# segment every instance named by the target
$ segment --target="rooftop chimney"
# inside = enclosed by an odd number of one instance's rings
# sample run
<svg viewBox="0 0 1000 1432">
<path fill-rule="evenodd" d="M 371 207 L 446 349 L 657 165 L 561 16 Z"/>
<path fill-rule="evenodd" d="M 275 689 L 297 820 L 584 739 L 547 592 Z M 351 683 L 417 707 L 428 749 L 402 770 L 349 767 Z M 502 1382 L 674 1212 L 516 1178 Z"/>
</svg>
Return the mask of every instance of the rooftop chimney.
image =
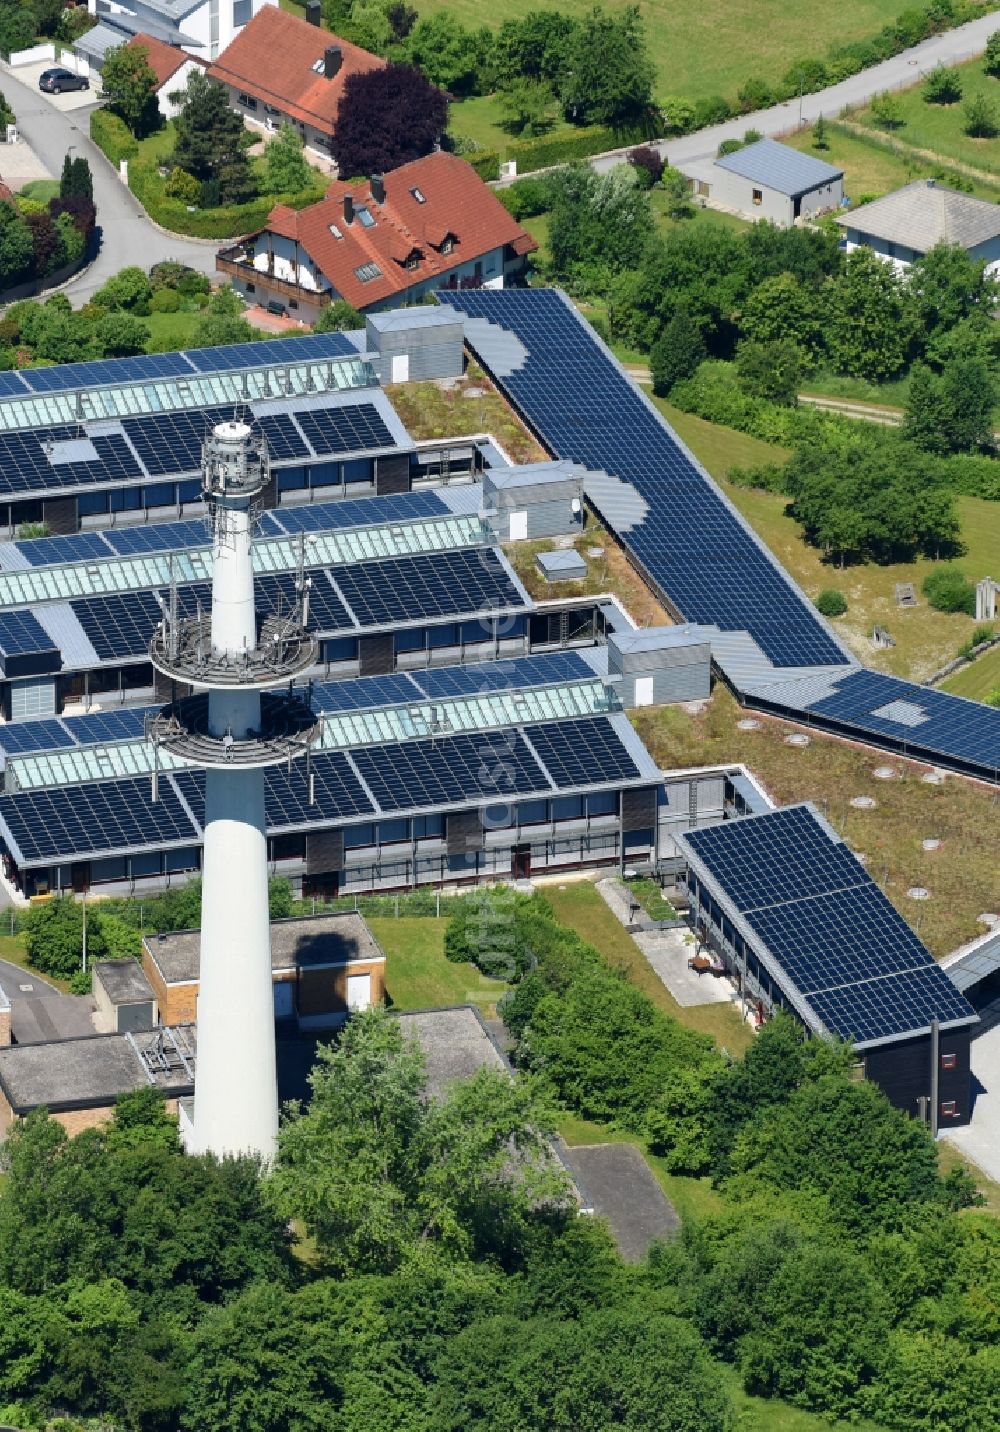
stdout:
<svg viewBox="0 0 1000 1432">
<path fill-rule="evenodd" d="M 340 70 L 343 62 L 343 53 L 340 45 L 331 45 L 324 50 L 324 76 L 328 79 L 334 78 Z"/>
<path fill-rule="evenodd" d="M 344 194 L 343 208 L 344 220 L 347 225 L 351 225 L 354 220 L 354 206 L 352 194 Z"/>
<path fill-rule="evenodd" d="M 372 174 L 370 183 L 371 195 L 374 202 L 381 205 L 385 202 L 385 187 L 383 174 Z"/>
<path fill-rule="evenodd" d="M 321 25 L 321 5 L 320 0 L 307 0 L 305 8 L 305 17 L 308 23 L 318 27 Z"/>
</svg>

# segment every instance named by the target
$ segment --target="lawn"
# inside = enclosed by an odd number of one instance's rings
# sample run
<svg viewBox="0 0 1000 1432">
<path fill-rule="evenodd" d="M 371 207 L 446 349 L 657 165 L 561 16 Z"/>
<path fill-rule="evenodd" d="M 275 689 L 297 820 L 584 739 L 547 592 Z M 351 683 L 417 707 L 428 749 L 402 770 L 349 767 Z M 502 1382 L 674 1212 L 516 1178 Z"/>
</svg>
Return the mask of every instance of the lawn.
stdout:
<svg viewBox="0 0 1000 1432">
<path fill-rule="evenodd" d="M 372 918 L 368 920 L 374 936 L 386 954 L 386 984 L 389 1003 L 396 1011 L 475 1003 L 488 1016 L 494 1016 L 496 999 L 508 988 L 503 982 L 487 979 L 473 964 L 455 964 L 447 960 L 444 954 L 445 919 L 416 917 Z"/>
<path fill-rule="evenodd" d="M 633 940 L 605 904 L 593 883 L 584 879 L 567 882 L 563 885 L 546 885 L 543 892 L 561 923 L 574 930 L 601 953 L 614 968 L 624 971 L 632 982 L 661 1009 L 683 1024 L 709 1036 L 735 1054 L 742 1053 L 752 1040 L 752 1032 L 732 1006 L 720 1004 L 686 1007 L 679 1005 L 653 970 Z"/>
<path fill-rule="evenodd" d="M 923 681 L 952 658 L 977 625 L 972 616 L 936 612 L 920 594 L 921 582 L 935 564 L 924 557 L 913 562 L 886 565 L 866 564 L 839 569 L 823 562 L 821 552 L 804 544 L 797 524 L 784 513 L 788 500 L 779 494 L 727 486 L 728 495 L 790 573 L 811 598 L 825 588 L 837 588 L 847 597 L 849 612 L 835 622 L 838 631 L 865 664 L 905 677 Z M 957 502 L 965 551 L 957 562 L 973 582 L 996 569 L 1000 538 L 1000 503 L 959 496 Z M 914 583 L 920 605 L 902 610 L 895 601 L 895 583 Z M 870 643 L 870 633 L 875 622 L 889 630 L 896 642 L 895 648 L 876 650 Z"/>
<path fill-rule="evenodd" d="M 954 105 L 929 104 L 922 98 L 922 85 L 918 84 L 897 94 L 903 117 L 903 124 L 890 132 L 894 141 L 1000 176 L 1000 138 L 986 139 L 972 138 L 963 132 L 965 104 L 975 95 L 983 95 L 1000 115 L 1000 81 L 984 73 L 981 59 L 976 59 L 954 68 L 963 80 L 963 99 Z M 876 129 L 870 109 L 866 107 L 852 116 L 857 122 Z"/>
<path fill-rule="evenodd" d="M 663 898 L 659 881 L 649 878 L 637 878 L 627 881 L 628 887 L 633 897 L 653 920 L 662 921 L 674 920 L 677 916 L 673 906 Z"/>
<path fill-rule="evenodd" d="M 204 317 L 204 310 L 193 307 L 191 311 L 179 311 L 175 313 L 153 313 L 139 319 L 148 332 L 147 352 L 161 352 L 178 350 L 189 346 L 195 330 Z M 266 334 L 261 334 L 261 338 L 267 338 Z"/>
<path fill-rule="evenodd" d="M 992 693 L 1000 688 L 1000 647 L 994 647 L 969 664 L 961 668 L 942 683 L 942 689 L 957 695 L 980 701 L 986 700 Z"/>
<path fill-rule="evenodd" d="M 734 95 L 748 75 L 775 82 L 797 61 L 810 56 L 821 57 L 830 48 L 849 39 L 862 39 L 875 33 L 907 8 L 906 0 L 842 0 L 838 6 L 792 5 L 786 0 L 711 0 L 698 6 L 676 4 L 674 0 L 638 0 L 644 19 L 649 51 L 657 67 L 656 96 L 680 95 L 692 98 L 717 94 Z M 478 0 L 414 0 L 421 17 L 444 9 L 469 28 L 479 29 L 485 21 L 495 27 L 508 18 L 520 18 L 539 8 L 538 0 L 506 0 L 485 12 Z M 592 0 L 561 0 L 560 10 L 582 18 L 593 8 Z M 606 0 L 607 11 L 622 11 L 631 0 Z"/>
<path fill-rule="evenodd" d="M 544 460 L 547 455 L 496 390 L 476 363 L 470 360 L 463 378 L 447 389 L 433 382 L 403 384 L 386 387 L 386 392 L 404 425 L 415 440 L 450 438 L 486 432 L 495 436 L 515 463 L 525 463 Z"/>
<path fill-rule="evenodd" d="M 666 401 L 653 397 L 653 401 L 676 432 L 716 480 L 725 480 L 733 467 L 748 467 L 785 461 L 790 455 L 790 450 L 713 423 L 673 407 Z"/>
<path fill-rule="evenodd" d="M 905 147 L 911 142 L 908 127 L 893 132 L 892 137 L 872 128 L 870 141 L 865 135 L 846 131 L 836 124 L 828 126 L 829 148 L 817 151 L 812 142 L 812 128 L 806 128 L 782 137 L 785 144 L 844 168 L 844 192 L 854 204 L 864 197 L 881 196 L 917 179 L 928 177 L 937 166 Z M 984 198 L 995 200 L 998 196 L 997 189 L 987 184 L 974 184 L 975 192 Z M 937 109 L 919 100 L 919 89 L 917 102 L 922 110 Z M 1000 83 L 990 80 L 995 87 L 1000 96 Z"/>
<path fill-rule="evenodd" d="M 939 957 L 983 932 L 978 913 L 1000 910 L 1000 875 L 995 848 L 996 792 L 952 775 L 935 787 L 920 780 L 924 768 L 814 731 L 805 749 L 786 745 L 789 724 L 759 715 L 759 729 L 743 730 L 736 724 L 747 714 L 720 683 L 703 713 L 695 716 L 676 706 L 632 713 L 635 726 L 657 763 L 666 768 L 741 761 L 752 770 L 778 805 L 812 800 L 853 849 L 866 855 L 870 872 L 923 941 Z M 889 764 L 898 772 L 896 780 L 875 780 L 873 769 Z M 916 885 L 929 889 L 930 899 L 915 903 L 905 892 Z M 874 796 L 875 809 L 856 809 L 849 804 L 855 796 Z M 923 839 L 937 838 L 941 845 L 931 853 L 922 850 Z"/>
<path fill-rule="evenodd" d="M 60 181 L 55 179 L 38 179 L 27 182 L 19 192 L 18 198 L 30 199 L 44 203 L 54 197 L 58 197 L 60 189 Z"/>
</svg>

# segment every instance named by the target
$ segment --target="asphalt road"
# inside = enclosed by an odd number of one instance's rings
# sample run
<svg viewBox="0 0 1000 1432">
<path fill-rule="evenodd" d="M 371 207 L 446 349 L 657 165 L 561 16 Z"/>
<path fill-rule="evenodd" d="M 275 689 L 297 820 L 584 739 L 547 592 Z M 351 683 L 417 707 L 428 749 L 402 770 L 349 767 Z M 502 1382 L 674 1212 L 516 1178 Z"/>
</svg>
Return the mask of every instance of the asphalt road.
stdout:
<svg viewBox="0 0 1000 1432">
<path fill-rule="evenodd" d="M 722 140 L 741 137 L 747 129 L 753 128 L 768 136 L 776 136 L 789 131 L 800 123 L 812 123 L 821 114 L 834 119 L 845 106 L 863 104 L 880 92 L 916 83 L 922 75 L 939 64 L 952 65 L 983 52 L 990 35 L 1000 28 L 1000 10 L 970 22 L 947 33 L 933 37 L 902 53 L 824 90 L 789 101 L 676 139 L 656 142 L 653 146 L 674 165 L 714 156 Z M 592 167 L 602 173 L 624 161 L 627 151 L 616 151 L 591 159 Z"/>
<path fill-rule="evenodd" d="M 32 1043 L 91 1034 L 95 1032 L 90 1016 L 94 1006 L 93 998 L 64 995 L 37 974 L 25 971 L 5 961 L 0 961 L 0 986 L 11 1003 L 11 1026 L 14 1039 L 19 1043 Z"/>
<path fill-rule="evenodd" d="M 130 264 L 147 268 L 162 260 L 173 259 L 213 275 L 217 244 L 169 236 L 153 225 L 116 171 L 88 135 L 92 106 L 64 112 L 49 103 L 39 91 L 20 81 L 13 72 L 5 68 L 2 87 L 17 117 L 18 129 L 53 176 L 59 177 L 66 152 L 87 158 L 93 175 L 100 249 L 95 261 L 86 272 L 62 289 L 76 306 L 86 302 L 108 278 Z"/>
</svg>

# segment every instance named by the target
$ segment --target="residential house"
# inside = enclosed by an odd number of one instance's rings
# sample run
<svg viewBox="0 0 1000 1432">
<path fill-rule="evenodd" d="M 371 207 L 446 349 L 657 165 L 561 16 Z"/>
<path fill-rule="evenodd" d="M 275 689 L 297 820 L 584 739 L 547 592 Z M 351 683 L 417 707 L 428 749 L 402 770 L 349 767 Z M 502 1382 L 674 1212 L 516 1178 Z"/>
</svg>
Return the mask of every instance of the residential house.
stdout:
<svg viewBox="0 0 1000 1432">
<path fill-rule="evenodd" d="M 431 291 L 469 287 L 502 287 L 525 280 L 527 257 L 538 245 L 510 214 L 468 163 L 451 153 L 438 152 L 357 185 L 335 181 L 322 201 L 298 211 L 283 205 L 275 206 L 264 229 L 218 254 L 217 269 L 230 275 L 239 293 L 266 306 L 286 308 L 307 323 L 314 323 L 323 305 L 340 297 L 359 310 L 375 311 L 418 301 Z"/>
<path fill-rule="evenodd" d="M 844 245 L 847 252 L 864 245 L 902 271 L 938 244 L 958 245 L 975 259 L 983 260 L 991 273 L 1000 272 L 1000 206 L 942 186 L 930 179 L 917 181 L 839 217 L 838 222 L 845 230 Z"/>
<path fill-rule="evenodd" d="M 172 119 L 181 107 L 171 96 L 185 92 L 191 73 L 204 68 L 204 61 L 197 60 L 182 49 L 147 35 L 139 34 L 130 42 L 130 46 L 143 48 L 146 52 L 147 60 L 157 79 L 156 98 L 161 115 L 167 120 Z"/>
<path fill-rule="evenodd" d="M 680 166 L 682 171 L 692 182 L 694 194 L 712 205 L 733 211 L 755 221 L 764 219 L 783 227 L 841 206 L 843 202 L 843 170 L 771 139 L 762 139 L 712 161 L 702 161 Z"/>
<path fill-rule="evenodd" d="M 223 51 L 262 8 L 276 8 L 278 0 L 88 0 L 88 9 L 100 20 L 96 30 L 90 32 L 105 49 L 122 40 L 113 38 L 114 30 L 125 31 L 125 36 L 142 33 L 181 47 L 197 57 L 212 61 Z M 86 43 L 81 51 L 79 41 L 73 49 L 89 56 Z"/>
<path fill-rule="evenodd" d="M 386 61 L 318 27 L 318 8 L 309 9 L 313 20 L 305 20 L 269 5 L 258 12 L 209 69 L 209 76 L 227 86 L 234 106 L 249 123 L 273 130 L 287 122 L 296 128 L 308 147 L 328 156 L 347 77 L 385 66 Z"/>
</svg>

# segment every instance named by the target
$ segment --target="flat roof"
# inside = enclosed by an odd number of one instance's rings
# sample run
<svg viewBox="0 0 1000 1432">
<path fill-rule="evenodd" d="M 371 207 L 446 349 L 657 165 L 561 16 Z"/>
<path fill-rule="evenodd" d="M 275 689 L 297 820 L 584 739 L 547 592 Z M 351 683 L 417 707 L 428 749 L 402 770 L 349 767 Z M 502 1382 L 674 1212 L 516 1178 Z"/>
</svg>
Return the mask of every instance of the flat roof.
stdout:
<svg viewBox="0 0 1000 1432">
<path fill-rule="evenodd" d="M 545 484 L 575 481 L 581 484 L 588 470 L 579 464 L 564 460 L 553 460 L 509 467 L 490 468 L 484 475 L 484 485 L 491 485 L 499 490 L 520 487 L 531 487 Z"/>
<path fill-rule="evenodd" d="M 172 1098 L 193 1092 L 191 1035 L 184 1029 L 139 1031 L 132 1034 L 92 1035 L 37 1044 L 19 1044 L 0 1049 L 0 1085 L 14 1113 L 22 1115 L 43 1105 L 53 1112 L 109 1106 L 122 1094 L 153 1084 Z M 188 1060 L 187 1066 L 174 1054 L 173 1040 L 183 1049 Z M 162 1061 L 158 1056 L 161 1046 L 166 1048 L 169 1056 Z"/>
<path fill-rule="evenodd" d="M 284 919 L 271 922 L 272 972 L 350 963 L 384 961 L 384 954 L 361 915 L 351 910 L 297 919 Z M 143 943 L 157 969 L 167 984 L 193 983 L 199 979 L 201 931 L 194 929 L 145 937 Z"/>
<path fill-rule="evenodd" d="M 417 1041 L 425 1058 L 427 1074 L 427 1090 L 433 1097 L 440 1097 L 455 1081 L 470 1077 L 483 1067 L 508 1072 L 509 1066 L 488 1031 L 479 1012 L 473 1005 L 459 1007 L 431 1009 L 402 1013 L 397 1016 L 406 1034 Z"/>
<path fill-rule="evenodd" d="M 764 138 L 716 160 L 716 166 L 788 196 L 795 197 L 843 178 L 844 170 L 816 158 L 798 151 L 769 138 Z"/>
<path fill-rule="evenodd" d="M 100 981 L 112 1004 L 146 1003 L 154 1000 L 154 993 L 139 963 L 130 957 L 116 960 L 95 961 L 92 966 L 93 977 Z"/>
</svg>

